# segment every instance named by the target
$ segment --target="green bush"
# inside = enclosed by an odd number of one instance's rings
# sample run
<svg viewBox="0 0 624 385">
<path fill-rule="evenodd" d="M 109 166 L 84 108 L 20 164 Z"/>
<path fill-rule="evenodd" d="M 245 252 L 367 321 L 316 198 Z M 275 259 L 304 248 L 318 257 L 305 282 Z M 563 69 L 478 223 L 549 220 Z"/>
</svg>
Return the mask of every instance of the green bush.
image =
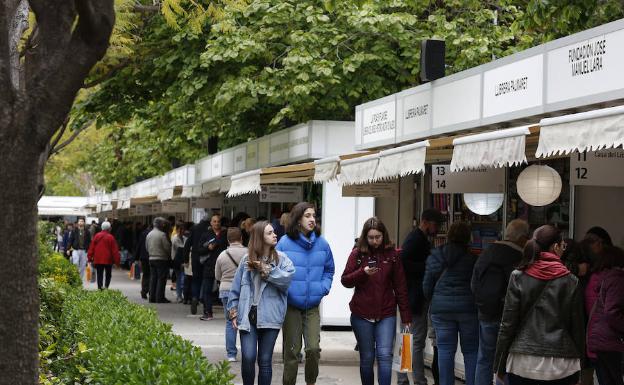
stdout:
<svg viewBox="0 0 624 385">
<path fill-rule="evenodd" d="M 72 287 L 82 287 L 82 282 L 78 270 L 75 266 L 59 253 L 50 253 L 49 255 L 40 257 L 38 268 L 40 278 L 45 278 L 54 279 L 57 283 L 66 284 Z"/>
<path fill-rule="evenodd" d="M 160 321 L 154 311 L 131 303 L 118 291 L 108 291 L 89 292 L 73 290 L 69 292 L 64 303 L 59 327 L 61 331 L 60 344 L 56 349 L 67 355 L 75 354 L 69 359 L 59 360 L 52 365 L 52 369 L 63 382 L 70 383 L 145 385 L 143 384 L 218 385 L 230 384 L 233 377 L 226 362 L 215 365 L 210 364 L 203 356 L 201 350 L 182 338 L 172 333 L 170 325 L 165 324 Z"/>
</svg>

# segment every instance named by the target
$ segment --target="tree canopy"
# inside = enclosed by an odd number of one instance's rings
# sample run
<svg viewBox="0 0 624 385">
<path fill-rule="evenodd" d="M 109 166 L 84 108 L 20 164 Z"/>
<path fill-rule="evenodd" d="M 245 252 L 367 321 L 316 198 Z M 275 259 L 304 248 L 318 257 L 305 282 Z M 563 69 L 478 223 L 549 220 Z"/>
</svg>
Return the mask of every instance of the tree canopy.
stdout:
<svg viewBox="0 0 624 385">
<path fill-rule="evenodd" d="M 490 1 L 462 0 L 419 1 L 412 0 L 349 1 L 287 0 L 224 0 L 215 2 L 164 0 L 160 15 L 144 20 L 138 38 L 132 40 L 132 53 L 124 58 L 126 64 L 81 100 L 74 109 L 74 128 L 95 119 L 98 127 L 107 127 L 110 132 L 84 164 L 99 184 L 106 187 L 129 185 L 139 179 L 159 174 L 170 168 L 173 161 L 192 162 L 206 153 L 208 138 L 217 136 L 221 149 L 309 119 L 353 120 L 355 105 L 419 84 L 420 40 L 433 38 L 446 40 L 446 74 L 458 72 L 562 36 L 622 17 L 622 4 L 617 1 L 580 0 L 552 2 L 507 0 Z"/>
</svg>

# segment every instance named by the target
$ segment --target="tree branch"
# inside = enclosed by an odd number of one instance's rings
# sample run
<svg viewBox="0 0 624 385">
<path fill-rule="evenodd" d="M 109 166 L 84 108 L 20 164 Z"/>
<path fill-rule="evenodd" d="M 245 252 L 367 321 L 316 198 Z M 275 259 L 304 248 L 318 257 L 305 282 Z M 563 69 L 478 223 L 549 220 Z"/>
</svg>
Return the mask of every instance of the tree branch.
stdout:
<svg viewBox="0 0 624 385">
<path fill-rule="evenodd" d="M 78 129 L 74 130 L 71 135 L 68 139 L 59 144 L 58 145 L 58 140 L 60 137 L 55 138 L 57 142 L 50 146 L 50 149 L 48 157 L 49 158 L 58 153 L 74 141 L 78 136 L 95 122 L 94 118 L 86 123 Z"/>
<path fill-rule="evenodd" d="M 86 83 L 83 86 L 85 89 L 94 87 L 111 78 L 121 69 L 125 68 L 130 62 L 130 58 L 126 58 L 116 65 L 110 68 L 108 72 L 97 79 Z"/>
<path fill-rule="evenodd" d="M 114 23 L 115 15 L 113 0 L 30 0 L 32 8 L 40 28 L 41 43 L 25 56 L 28 63 L 27 84 L 30 97 L 29 104 L 33 111 L 30 115 L 34 121 L 36 144 L 44 148 L 62 123 L 70 110 L 77 92 L 83 87 L 85 79 L 94 65 L 103 57 L 108 46 Z M 55 41 L 54 46 L 50 41 Z"/>
<path fill-rule="evenodd" d="M 67 128 L 69 121 L 69 116 L 68 116 L 63 123 L 59 131 L 56 135 L 50 142 L 49 149 L 51 148 L 55 148 L 55 147 L 58 143 L 64 134 Z M 48 159 L 50 155 L 48 150 L 48 156 L 47 155 Z"/>
<path fill-rule="evenodd" d="M 137 2 L 133 7 L 133 10 L 136 12 L 147 13 L 151 13 L 160 12 L 160 6 L 158 5 L 144 5 Z"/>
</svg>

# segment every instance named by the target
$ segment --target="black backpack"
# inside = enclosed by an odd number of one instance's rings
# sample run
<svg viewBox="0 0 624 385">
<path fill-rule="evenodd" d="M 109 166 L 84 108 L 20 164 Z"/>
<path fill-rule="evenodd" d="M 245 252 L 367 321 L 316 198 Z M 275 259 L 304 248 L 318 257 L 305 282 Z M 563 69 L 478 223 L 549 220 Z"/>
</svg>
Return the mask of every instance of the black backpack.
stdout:
<svg viewBox="0 0 624 385">
<path fill-rule="evenodd" d="M 498 265 L 492 263 L 492 257 L 490 256 L 485 268 L 474 281 L 473 290 L 474 299 L 480 313 L 491 316 L 495 316 L 499 314 L 504 304 L 504 299 L 508 284 L 508 279 L 502 266 Z"/>
</svg>

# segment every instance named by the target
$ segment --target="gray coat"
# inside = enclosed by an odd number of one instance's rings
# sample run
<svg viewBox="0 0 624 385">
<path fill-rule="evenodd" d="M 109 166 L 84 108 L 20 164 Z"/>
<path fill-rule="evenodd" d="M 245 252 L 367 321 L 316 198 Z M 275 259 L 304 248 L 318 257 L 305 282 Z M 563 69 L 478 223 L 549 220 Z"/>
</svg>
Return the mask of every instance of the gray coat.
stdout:
<svg viewBox="0 0 624 385">
<path fill-rule="evenodd" d="M 146 246 L 149 256 L 149 261 L 156 260 L 165 260 L 167 261 L 171 259 L 170 255 L 171 251 L 171 243 L 168 236 L 162 231 L 156 228 L 152 229 L 146 237 Z"/>
</svg>

